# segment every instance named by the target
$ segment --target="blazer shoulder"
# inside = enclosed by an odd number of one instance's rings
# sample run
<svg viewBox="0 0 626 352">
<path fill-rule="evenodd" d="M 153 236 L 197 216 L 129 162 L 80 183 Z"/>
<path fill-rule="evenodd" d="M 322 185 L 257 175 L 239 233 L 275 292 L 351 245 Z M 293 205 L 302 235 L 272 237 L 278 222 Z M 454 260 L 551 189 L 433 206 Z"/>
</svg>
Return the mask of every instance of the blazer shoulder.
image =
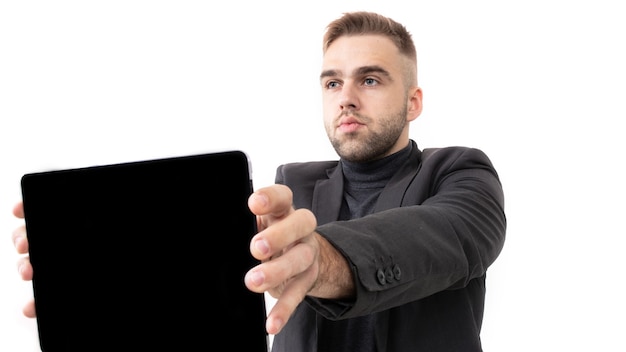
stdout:
<svg viewBox="0 0 626 352">
<path fill-rule="evenodd" d="M 324 182 L 330 179 L 332 172 L 337 169 L 338 161 L 315 161 L 311 162 L 301 162 L 284 164 L 279 166 L 277 170 L 275 182 L 281 184 L 288 186 L 293 192 L 293 205 L 297 208 L 305 208 L 313 210 L 314 208 L 313 202 L 315 190 L 319 182 Z"/>
<path fill-rule="evenodd" d="M 285 184 L 291 186 L 308 182 L 315 182 L 321 179 L 327 179 L 330 173 L 338 164 L 338 160 L 328 161 L 297 162 L 282 164 L 277 169 L 275 183 Z"/>
<path fill-rule="evenodd" d="M 451 147 L 428 148 L 423 149 L 421 155 L 421 162 L 424 164 L 445 164 L 449 165 L 454 164 L 473 164 L 475 163 L 482 164 L 491 168 L 493 167 L 491 161 L 484 151 L 477 148 L 461 146 L 449 146 Z"/>
</svg>

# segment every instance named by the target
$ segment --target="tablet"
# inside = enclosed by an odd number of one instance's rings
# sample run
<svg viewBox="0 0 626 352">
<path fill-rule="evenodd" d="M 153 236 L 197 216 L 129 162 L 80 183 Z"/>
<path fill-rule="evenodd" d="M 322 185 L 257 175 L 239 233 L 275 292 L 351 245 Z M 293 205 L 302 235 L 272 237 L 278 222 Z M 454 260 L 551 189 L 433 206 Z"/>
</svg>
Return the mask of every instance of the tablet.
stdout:
<svg viewBox="0 0 626 352">
<path fill-rule="evenodd" d="M 21 183 L 30 258 L 34 271 L 32 283 L 37 316 L 37 325 L 41 350 L 46 352 L 69 351 L 186 351 L 217 350 L 217 346 L 225 345 L 232 351 L 268 351 L 268 336 L 265 331 L 265 301 L 263 295 L 249 291 L 244 284 L 244 274 L 258 262 L 249 253 L 249 241 L 256 232 L 256 219 L 247 206 L 247 200 L 253 189 L 248 156 L 240 151 L 219 152 L 98 166 L 30 173 L 22 176 Z"/>
</svg>

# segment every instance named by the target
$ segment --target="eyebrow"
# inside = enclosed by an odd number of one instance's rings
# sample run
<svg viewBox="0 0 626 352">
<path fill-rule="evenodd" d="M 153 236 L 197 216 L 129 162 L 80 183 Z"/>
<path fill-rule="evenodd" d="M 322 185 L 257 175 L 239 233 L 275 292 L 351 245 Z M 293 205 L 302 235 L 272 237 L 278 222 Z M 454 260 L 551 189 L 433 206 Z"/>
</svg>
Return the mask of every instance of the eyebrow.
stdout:
<svg viewBox="0 0 626 352">
<path fill-rule="evenodd" d="M 387 78 L 391 78 L 390 73 L 382 67 L 375 65 L 370 66 L 363 66 L 358 68 L 354 70 L 353 75 L 357 76 L 361 76 L 373 73 L 379 73 L 387 77 Z M 331 69 L 332 70 L 327 70 L 323 71 L 320 75 L 320 80 L 326 77 L 330 77 L 339 75 L 339 71 Z"/>
</svg>

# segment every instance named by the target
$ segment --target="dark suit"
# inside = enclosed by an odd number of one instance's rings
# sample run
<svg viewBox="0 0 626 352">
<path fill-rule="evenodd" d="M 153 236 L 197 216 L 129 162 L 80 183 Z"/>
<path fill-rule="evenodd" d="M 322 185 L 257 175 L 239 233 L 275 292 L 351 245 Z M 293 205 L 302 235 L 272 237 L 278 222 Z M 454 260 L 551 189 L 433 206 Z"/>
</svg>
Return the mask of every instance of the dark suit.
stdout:
<svg viewBox="0 0 626 352">
<path fill-rule="evenodd" d="M 480 150 L 461 147 L 419 150 L 413 140 L 410 159 L 391 179 L 378 198 L 374 214 L 350 221 L 337 221 L 342 202 L 343 176 L 339 161 L 296 163 L 279 166 L 275 182 L 287 185 L 293 190 L 295 208 L 311 209 L 318 219 L 318 231 L 345 255 L 352 268 L 356 287 L 355 301 L 345 302 L 308 298 L 299 307 L 281 333 L 274 337 L 273 351 L 298 352 L 317 351 L 318 333 L 324 324 L 340 323 L 345 319 L 371 314 L 375 315 L 375 342 L 379 351 L 460 351 L 464 352 L 481 351 L 480 332 L 484 307 L 486 269 L 495 261 L 503 246 L 506 226 L 503 191 L 497 174 L 487 156 Z"/>
</svg>

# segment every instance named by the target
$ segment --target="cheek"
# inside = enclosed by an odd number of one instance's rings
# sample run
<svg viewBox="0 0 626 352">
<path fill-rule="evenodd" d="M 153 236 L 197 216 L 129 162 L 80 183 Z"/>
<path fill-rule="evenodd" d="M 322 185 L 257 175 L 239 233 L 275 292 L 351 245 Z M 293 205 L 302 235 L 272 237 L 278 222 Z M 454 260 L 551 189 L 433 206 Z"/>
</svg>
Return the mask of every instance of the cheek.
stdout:
<svg viewBox="0 0 626 352">
<path fill-rule="evenodd" d="M 332 123 L 332 122 L 337 115 L 339 110 L 336 105 L 332 103 L 330 99 L 324 98 L 322 100 L 322 116 L 324 123 L 325 126 L 327 126 Z"/>
<path fill-rule="evenodd" d="M 323 122 L 325 129 L 327 133 L 330 133 L 332 128 L 332 119 L 329 114 L 326 113 L 326 110 L 323 115 Z"/>
<path fill-rule="evenodd" d="M 321 103 L 324 110 L 325 111 L 330 108 L 335 104 L 333 95 L 332 95 L 328 93 L 323 93 L 321 96 Z"/>
</svg>

